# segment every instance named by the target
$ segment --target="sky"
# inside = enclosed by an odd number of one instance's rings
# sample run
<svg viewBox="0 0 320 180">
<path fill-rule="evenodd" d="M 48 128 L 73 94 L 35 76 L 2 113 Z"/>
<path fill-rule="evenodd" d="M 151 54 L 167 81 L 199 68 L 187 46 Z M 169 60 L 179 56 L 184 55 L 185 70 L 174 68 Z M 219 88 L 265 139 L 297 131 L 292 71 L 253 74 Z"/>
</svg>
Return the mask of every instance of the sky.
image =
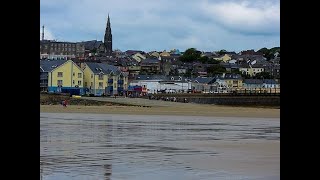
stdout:
<svg viewBox="0 0 320 180">
<path fill-rule="evenodd" d="M 271 48 L 280 46 L 280 0 L 165 0 L 40 0 L 40 35 L 42 31 L 42 25 L 45 25 L 45 39 L 54 39 L 60 41 L 67 41 L 76 42 L 94 40 L 103 40 L 105 31 L 108 13 L 109 13 L 113 38 L 113 49 L 119 49 L 123 51 L 129 50 L 158 51 L 177 49 L 184 51 L 188 48 L 195 48 L 202 51 L 217 51 L 222 49 L 238 52 L 242 50 L 252 49 L 257 50 L 264 47 Z"/>
</svg>

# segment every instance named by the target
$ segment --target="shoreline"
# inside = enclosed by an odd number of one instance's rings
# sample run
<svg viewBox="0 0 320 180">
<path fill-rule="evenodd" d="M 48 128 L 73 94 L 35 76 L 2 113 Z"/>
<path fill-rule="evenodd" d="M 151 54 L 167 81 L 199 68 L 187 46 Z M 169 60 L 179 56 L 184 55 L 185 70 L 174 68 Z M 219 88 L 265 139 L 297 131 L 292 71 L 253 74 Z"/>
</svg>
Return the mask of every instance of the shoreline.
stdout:
<svg viewBox="0 0 320 180">
<path fill-rule="evenodd" d="M 225 106 L 217 105 L 202 105 L 186 107 L 186 106 L 157 107 L 146 107 L 124 106 L 95 106 L 73 105 L 69 105 L 68 107 L 64 107 L 60 105 L 40 105 L 40 113 L 83 113 L 106 114 L 116 114 L 139 115 L 168 115 L 191 116 L 196 116 L 219 117 L 238 117 L 271 118 L 280 118 L 280 109 L 268 108 L 246 107 Z"/>
</svg>

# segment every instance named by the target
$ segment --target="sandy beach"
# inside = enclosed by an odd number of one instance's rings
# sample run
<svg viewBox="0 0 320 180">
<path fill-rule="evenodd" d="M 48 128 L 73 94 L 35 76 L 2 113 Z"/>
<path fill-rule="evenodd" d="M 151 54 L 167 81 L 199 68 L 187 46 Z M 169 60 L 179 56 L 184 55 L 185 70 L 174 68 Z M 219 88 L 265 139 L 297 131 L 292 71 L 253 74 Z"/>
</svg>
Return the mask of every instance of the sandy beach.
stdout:
<svg viewBox="0 0 320 180">
<path fill-rule="evenodd" d="M 240 107 L 221 106 L 215 105 L 191 105 L 185 106 L 183 103 L 179 106 L 157 107 L 145 107 L 123 106 L 89 106 L 75 105 L 71 105 L 67 107 L 63 107 L 60 105 L 40 105 L 40 112 L 67 113 L 87 113 L 110 114 L 124 114 L 147 115 L 174 115 L 197 116 L 203 116 L 226 117 L 249 117 L 272 118 L 280 118 L 280 109 L 264 108 Z"/>
</svg>

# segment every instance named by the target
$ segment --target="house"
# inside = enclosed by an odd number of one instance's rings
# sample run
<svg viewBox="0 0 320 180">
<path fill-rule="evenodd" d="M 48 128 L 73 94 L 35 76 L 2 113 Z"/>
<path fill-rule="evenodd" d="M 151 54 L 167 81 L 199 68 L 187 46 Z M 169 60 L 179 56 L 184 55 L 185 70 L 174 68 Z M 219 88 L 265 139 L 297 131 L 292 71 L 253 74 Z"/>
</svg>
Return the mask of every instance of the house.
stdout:
<svg viewBox="0 0 320 180">
<path fill-rule="evenodd" d="M 170 51 L 170 55 L 173 56 L 180 56 L 181 54 L 181 52 L 177 49 L 173 49 Z"/>
<path fill-rule="evenodd" d="M 102 63 L 101 63 L 85 62 L 87 63 L 82 63 L 82 67 L 84 72 L 84 87 L 86 91 L 86 93 L 96 95 L 94 96 L 109 95 L 122 95 L 127 91 L 128 85 L 128 77 L 123 73 L 115 66 Z"/>
<path fill-rule="evenodd" d="M 214 57 L 213 59 L 220 61 L 227 62 L 232 59 L 230 55 L 226 54 L 223 55 L 218 57 Z"/>
<path fill-rule="evenodd" d="M 164 51 L 160 53 L 160 56 L 165 56 L 163 57 L 167 56 L 170 56 L 170 53 L 169 53 L 164 50 Z"/>
<path fill-rule="evenodd" d="M 199 77 L 191 79 L 192 82 L 191 87 L 192 91 L 195 92 L 199 92 L 208 93 L 213 91 L 213 86 L 214 86 L 213 84 L 216 80 L 216 78 L 212 77 Z"/>
<path fill-rule="evenodd" d="M 263 82 L 263 87 L 266 88 L 280 88 L 280 84 L 274 79 L 264 79 Z"/>
<path fill-rule="evenodd" d="M 149 52 L 148 54 L 150 58 L 159 58 L 160 56 L 160 54 L 158 52 L 154 51 L 153 52 Z"/>
<path fill-rule="evenodd" d="M 227 86 L 227 88 L 231 89 L 242 88 L 243 84 L 243 80 L 240 74 L 224 74 L 221 76 L 216 78 L 222 81 L 226 81 L 225 82 Z"/>
<path fill-rule="evenodd" d="M 252 89 L 269 88 L 280 88 L 280 84 L 276 81 L 273 79 L 245 79 L 243 83 L 243 88 L 248 89 Z"/>
<path fill-rule="evenodd" d="M 191 82 L 186 78 L 179 76 L 174 76 L 154 75 L 138 75 L 131 83 L 130 81 L 130 86 L 140 86 L 143 88 L 147 88 L 147 92 L 153 94 L 163 92 L 176 92 L 174 93 L 181 92 L 186 92 L 191 89 Z"/>
<path fill-rule="evenodd" d="M 263 88 L 263 80 L 261 79 L 244 79 L 243 84 L 243 88 L 248 89 Z"/>
<path fill-rule="evenodd" d="M 159 74 L 160 72 L 160 61 L 158 59 L 154 59 L 149 58 L 142 60 L 140 63 L 141 69 L 140 73 L 144 73 L 149 75 L 154 74 Z"/>
<path fill-rule="evenodd" d="M 225 68 L 226 68 L 227 73 L 228 72 L 231 72 L 237 70 L 239 70 L 240 66 L 239 65 L 234 63 L 230 63 L 230 60 L 229 63 L 225 63 L 221 62 L 220 65 Z"/>
<path fill-rule="evenodd" d="M 84 45 L 85 49 L 85 53 L 88 55 L 93 55 L 101 53 L 105 53 L 105 46 L 103 42 L 101 41 L 94 40 L 90 41 L 85 41 L 81 43 Z"/>
<path fill-rule="evenodd" d="M 258 73 L 264 72 L 264 68 L 263 66 L 254 64 L 254 65 L 245 64 L 241 64 L 239 70 L 242 74 L 246 74 L 251 76 L 255 76 Z"/>
<path fill-rule="evenodd" d="M 81 95 L 84 93 L 83 88 L 83 73 L 82 69 L 71 60 L 43 60 L 41 61 L 40 62 L 40 91 L 46 91 L 51 93 L 55 93 L 59 92 L 68 93 L 79 95 Z"/>
<path fill-rule="evenodd" d="M 277 79 L 280 79 L 280 64 L 275 64 L 271 63 L 269 64 L 264 66 L 264 68 L 265 70 L 263 71 L 267 72 L 273 77 Z"/>
<path fill-rule="evenodd" d="M 130 57 L 135 54 L 137 53 L 144 54 L 144 52 L 139 50 L 127 50 L 126 52 L 125 50 L 125 55 L 130 56 Z"/>
<path fill-rule="evenodd" d="M 78 57 L 78 58 L 82 58 L 84 57 L 85 49 L 83 44 L 82 43 L 70 42 L 65 42 L 50 40 L 40 40 L 40 59 L 43 58 L 53 59 L 57 60 L 64 59 L 64 60 L 73 58 Z"/>
<path fill-rule="evenodd" d="M 139 75 L 139 74 L 141 70 L 141 66 L 135 66 L 131 65 L 133 66 L 128 66 L 129 76 L 130 79 L 134 78 L 135 76 Z"/>
<path fill-rule="evenodd" d="M 135 53 L 135 54 L 131 56 L 131 57 L 137 61 L 137 62 L 141 62 L 142 60 L 146 59 L 146 57 L 140 53 Z"/>
</svg>

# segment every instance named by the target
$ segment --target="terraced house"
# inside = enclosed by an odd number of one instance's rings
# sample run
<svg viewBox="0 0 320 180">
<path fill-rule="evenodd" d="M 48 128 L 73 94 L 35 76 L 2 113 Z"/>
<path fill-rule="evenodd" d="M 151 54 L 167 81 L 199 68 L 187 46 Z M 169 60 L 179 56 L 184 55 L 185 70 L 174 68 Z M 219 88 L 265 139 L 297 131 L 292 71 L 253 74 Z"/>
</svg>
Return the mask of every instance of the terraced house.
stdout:
<svg viewBox="0 0 320 180">
<path fill-rule="evenodd" d="M 84 82 L 85 92 L 88 94 L 92 94 L 96 96 L 109 95 L 122 95 L 127 91 L 128 87 L 128 79 L 127 75 L 123 73 L 115 66 L 102 63 L 98 63 L 86 62 L 81 65 L 82 68 L 84 72 Z"/>
<path fill-rule="evenodd" d="M 78 95 L 82 95 L 83 93 L 83 73 L 82 69 L 71 60 L 41 60 L 40 63 L 40 91 L 44 91 L 53 93 L 55 92 L 59 93 L 60 92 L 70 93 Z"/>
</svg>

